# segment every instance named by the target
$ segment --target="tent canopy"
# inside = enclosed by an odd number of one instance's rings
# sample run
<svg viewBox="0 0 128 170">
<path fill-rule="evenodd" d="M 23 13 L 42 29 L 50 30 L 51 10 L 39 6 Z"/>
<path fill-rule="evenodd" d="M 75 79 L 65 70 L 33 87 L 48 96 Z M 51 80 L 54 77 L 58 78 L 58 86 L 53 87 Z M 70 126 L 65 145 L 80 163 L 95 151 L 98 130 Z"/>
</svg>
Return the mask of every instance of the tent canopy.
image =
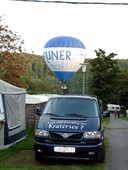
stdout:
<svg viewBox="0 0 128 170">
<path fill-rule="evenodd" d="M 41 94 L 43 95 L 39 94 L 41 95 L 31 95 L 27 94 L 26 97 L 26 104 L 37 104 L 45 102 L 49 101 L 48 100 L 50 95 Z"/>
<path fill-rule="evenodd" d="M 6 114 L 8 122 L 8 126 L 10 127 L 12 126 L 16 126 L 14 125 L 20 123 L 21 115 L 25 115 L 25 103 L 26 89 L 20 88 L 6 82 L 2 80 L 0 80 L 0 109 L 4 111 L 1 112 L 5 112 L 3 108 L 3 103 L 1 94 L 2 95 L 4 95 L 4 101 L 6 110 Z M 4 114 L 3 114 L 4 116 L 6 115 Z"/>
<path fill-rule="evenodd" d="M 2 127 L 0 124 L 0 149 L 6 148 L 22 140 L 26 137 L 26 130 L 25 115 L 25 103 L 26 93 L 26 89 L 17 87 L 6 82 L 2 80 L 0 80 L 0 120 L 4 120 L 6 122 L 2 124 Z"/>
<path fill-rule="evenodd" d="M 21 94 L 26 93 L 26 89 L 20 88 L 10 84 L 0 79 L 0 94 Z"/>
</svg>

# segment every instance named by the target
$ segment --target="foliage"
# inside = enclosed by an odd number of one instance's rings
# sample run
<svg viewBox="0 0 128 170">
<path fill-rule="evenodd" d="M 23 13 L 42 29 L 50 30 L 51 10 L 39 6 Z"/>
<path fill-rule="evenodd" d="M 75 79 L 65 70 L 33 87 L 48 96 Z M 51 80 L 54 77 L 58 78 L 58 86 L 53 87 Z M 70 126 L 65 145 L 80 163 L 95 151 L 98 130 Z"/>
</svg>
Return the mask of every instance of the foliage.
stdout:
<svg viewBox="0 0 128 170">
<path fill-rule="evenodd" d="M 127 109 L 128 107 L 128 70 L 124 70 L 126 71 L 122 71 L 120 75 L 120 80 L 121 80 L 119 84 L 119 89 L 118 94 L 120 98 L 120 104 L 126 107 Z"/>
<path fill-rule="evenodd" d="M 28 93 L 32 94 L 45 93 L 55 93 L 56 88 L 56 84 L 54 76 L 50 69 L 47 67 L 43 59 L 43 57 L 36 55 L 32 54 L 28 54 L 27 56 L 28 60 L 27 69 L 27 76 L 25 81 L 27 85 L 27 89 Z"/>
<path fill-rule="evenodd" d="M 120 105 L 124 106 L 124 111 L 127 107 L 128 109 L 128 85 L 127 87 L 128 83 L 128 59 L 126 60 L 122 59 L 124 60 L 118 60 L 118 64 L 120 68 L 121 71 L 120 76 L 119 89 L 119 93 L 118 91 Z"/>
<path fill-rule="evenodd" d="M 6 52 L 1 52 L 0 55 L 0 79 L 2 79 L 10 83 L 11 84 L 12 84 L 19 87 L 26 87 L 26 85 L 24 81 L 24 77 L 26 77 L 27 57 L 26 59 L 25 55 L 20 55 L 18 52 L 17 54 Z"/>
<path fill-rule="evenodd" d="M 26 76 L 26 72 L 25 69 L 27 62 L 27 61 L 24 55 L 20 55 L 20 54 L 22 51 L 22 44 L 25 42 L 21 39 L 22 38 L 15 33 L 14 33 L 10 30 L 9 30 L 8 26 L 4 25 L 3 26 L 2 20 L 3 22 L 3 18 L 0 15 L 0 22 L 1 20 L 0 29 L 0 52 L 1 50 L 0 57 L 0 79 L 2 79 L 14 85 L 16 85 L 20 87 L 25 87 L 25 84 L 22 79 L 23 79 L 24 76 Z"/>
<path fill-rule="evenodd" d="M 40 79 L 30 79 L 29 82 L 26 82 L 28 85 L 29 86 L 27 90 L 29 92 L 27 93 L 34 94 L 40 94 L 44 93 L 45 94 L 50 93 L 52 93 L 50 92 L 55 93 L 55 89 L 54 85 L 51 85 L 50 81 L 47 80 L 46 82 Z"/>
<path fill-rule="evenodd" d="M 10 52 L 18 53 L 16 52 L 20 52 L 21 54 L 22 50 L 22 44 L 24 44 L 24 43 L 23 39 L 20 38 L 22 37 L 12 31 L 10 30 L 9 30 L 8 26 L 3 24 L 4 23 L 1 23 L 0 26 L 0 51 L 4 51 L 12 53 Z M 2 22 L 3 20 L 2 16 L 0 16 L 0 21 Z"/>
<path fill-rule="evenodd" d="M 117 103 L 118 99 L 118 96 L 116 95 L 118 91 L 118 85 L 119 69 L 118 65 L 116 60 L 113 59 L 116 54 L 112 53 L 111 53 L 108 55 L 106 55 L 106 52 L 100 49 L 97 51 L 95 50 L 97 58 L 93 59 L 90 61 L 91 67 L 91 87 L 94 94 L 98 96 L 98 98 L 102 100 L 104 104 L 104 105 L 108 103 Z"/>
<path fill-rule="evenodd" d="M 68 83 L 67 81 L 68 93 L 73 94 L 82 94 L 82 86 L 83 86 L 82 83 L 82 73 L 81 69 L 79 70 L 78 71 L 72 78 Z M 81 88 L 77 88 L 80 87 L 81 87 Z"/>
</svg>

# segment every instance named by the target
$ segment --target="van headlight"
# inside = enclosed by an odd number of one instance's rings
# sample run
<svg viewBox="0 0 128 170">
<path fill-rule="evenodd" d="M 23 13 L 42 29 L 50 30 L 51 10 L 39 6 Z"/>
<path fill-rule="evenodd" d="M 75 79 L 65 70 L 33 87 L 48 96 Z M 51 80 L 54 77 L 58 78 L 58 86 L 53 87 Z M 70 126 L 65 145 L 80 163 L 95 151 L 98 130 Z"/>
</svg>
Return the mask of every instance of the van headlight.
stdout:
<svg viewBox="0 0 128 170">
<path fill-rule="evenodd" d="M 102 136 L 100 131 L 93 131 L 89 132 L 85 132 L 83 135 L 83 136 L 85 139 L 88 138 L 93 139 L 97 138 L 100 139 L 101 137 Z"/>
<path fill-rule="evenodd" d="M 35 130 L 35 135 L 39 137 L 48 137 L 49 136 L 49 132 L 44 130 L 38 129 Z"/>
</svg>

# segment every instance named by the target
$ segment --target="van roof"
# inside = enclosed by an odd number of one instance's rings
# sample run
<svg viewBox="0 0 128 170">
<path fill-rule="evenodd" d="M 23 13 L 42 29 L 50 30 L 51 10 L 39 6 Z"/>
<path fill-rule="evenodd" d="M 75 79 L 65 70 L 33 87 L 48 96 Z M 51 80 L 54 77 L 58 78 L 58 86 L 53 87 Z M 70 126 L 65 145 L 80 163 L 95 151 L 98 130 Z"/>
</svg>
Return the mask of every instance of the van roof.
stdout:
<svg viewBox="0 0 128 170">
<path fill-rule="evenodd" d="M 63 95 L 55 94 L 57 95 L 53 95 L 49 98 L 70 98 L 74 97 L 75 98 L 90 98 L 93 99 L 91 98 L 97 99 L 97 96 L 92 95 L 88 95 L 74 94 L 67 94 Z"/>
</svg>

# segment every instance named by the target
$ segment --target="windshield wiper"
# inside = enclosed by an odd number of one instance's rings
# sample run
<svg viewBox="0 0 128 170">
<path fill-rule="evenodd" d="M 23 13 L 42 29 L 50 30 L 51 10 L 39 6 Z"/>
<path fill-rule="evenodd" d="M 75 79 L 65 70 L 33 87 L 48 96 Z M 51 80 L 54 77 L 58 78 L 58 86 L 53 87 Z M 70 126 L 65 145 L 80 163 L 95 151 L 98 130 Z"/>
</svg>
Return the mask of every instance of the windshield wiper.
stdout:
<svg viewBox="0 0 128 170">
<path fill-rule="evenodd" d="M 58 114 L 52 113 L 44 113 L 44 115 L 55 116 L 60 116 Z"/>
<path fill-rule="evenodd" d="M 65 114 L 66 116 L 70 116 L 75 117 L 73 116 L 77 117 L 81 117 L 86 118 L 88 117 L 84 115 L 80 115 L 79 113 L 72 113 L 74 114 L 70 113 L 69 114 Z"/>
</svg>

